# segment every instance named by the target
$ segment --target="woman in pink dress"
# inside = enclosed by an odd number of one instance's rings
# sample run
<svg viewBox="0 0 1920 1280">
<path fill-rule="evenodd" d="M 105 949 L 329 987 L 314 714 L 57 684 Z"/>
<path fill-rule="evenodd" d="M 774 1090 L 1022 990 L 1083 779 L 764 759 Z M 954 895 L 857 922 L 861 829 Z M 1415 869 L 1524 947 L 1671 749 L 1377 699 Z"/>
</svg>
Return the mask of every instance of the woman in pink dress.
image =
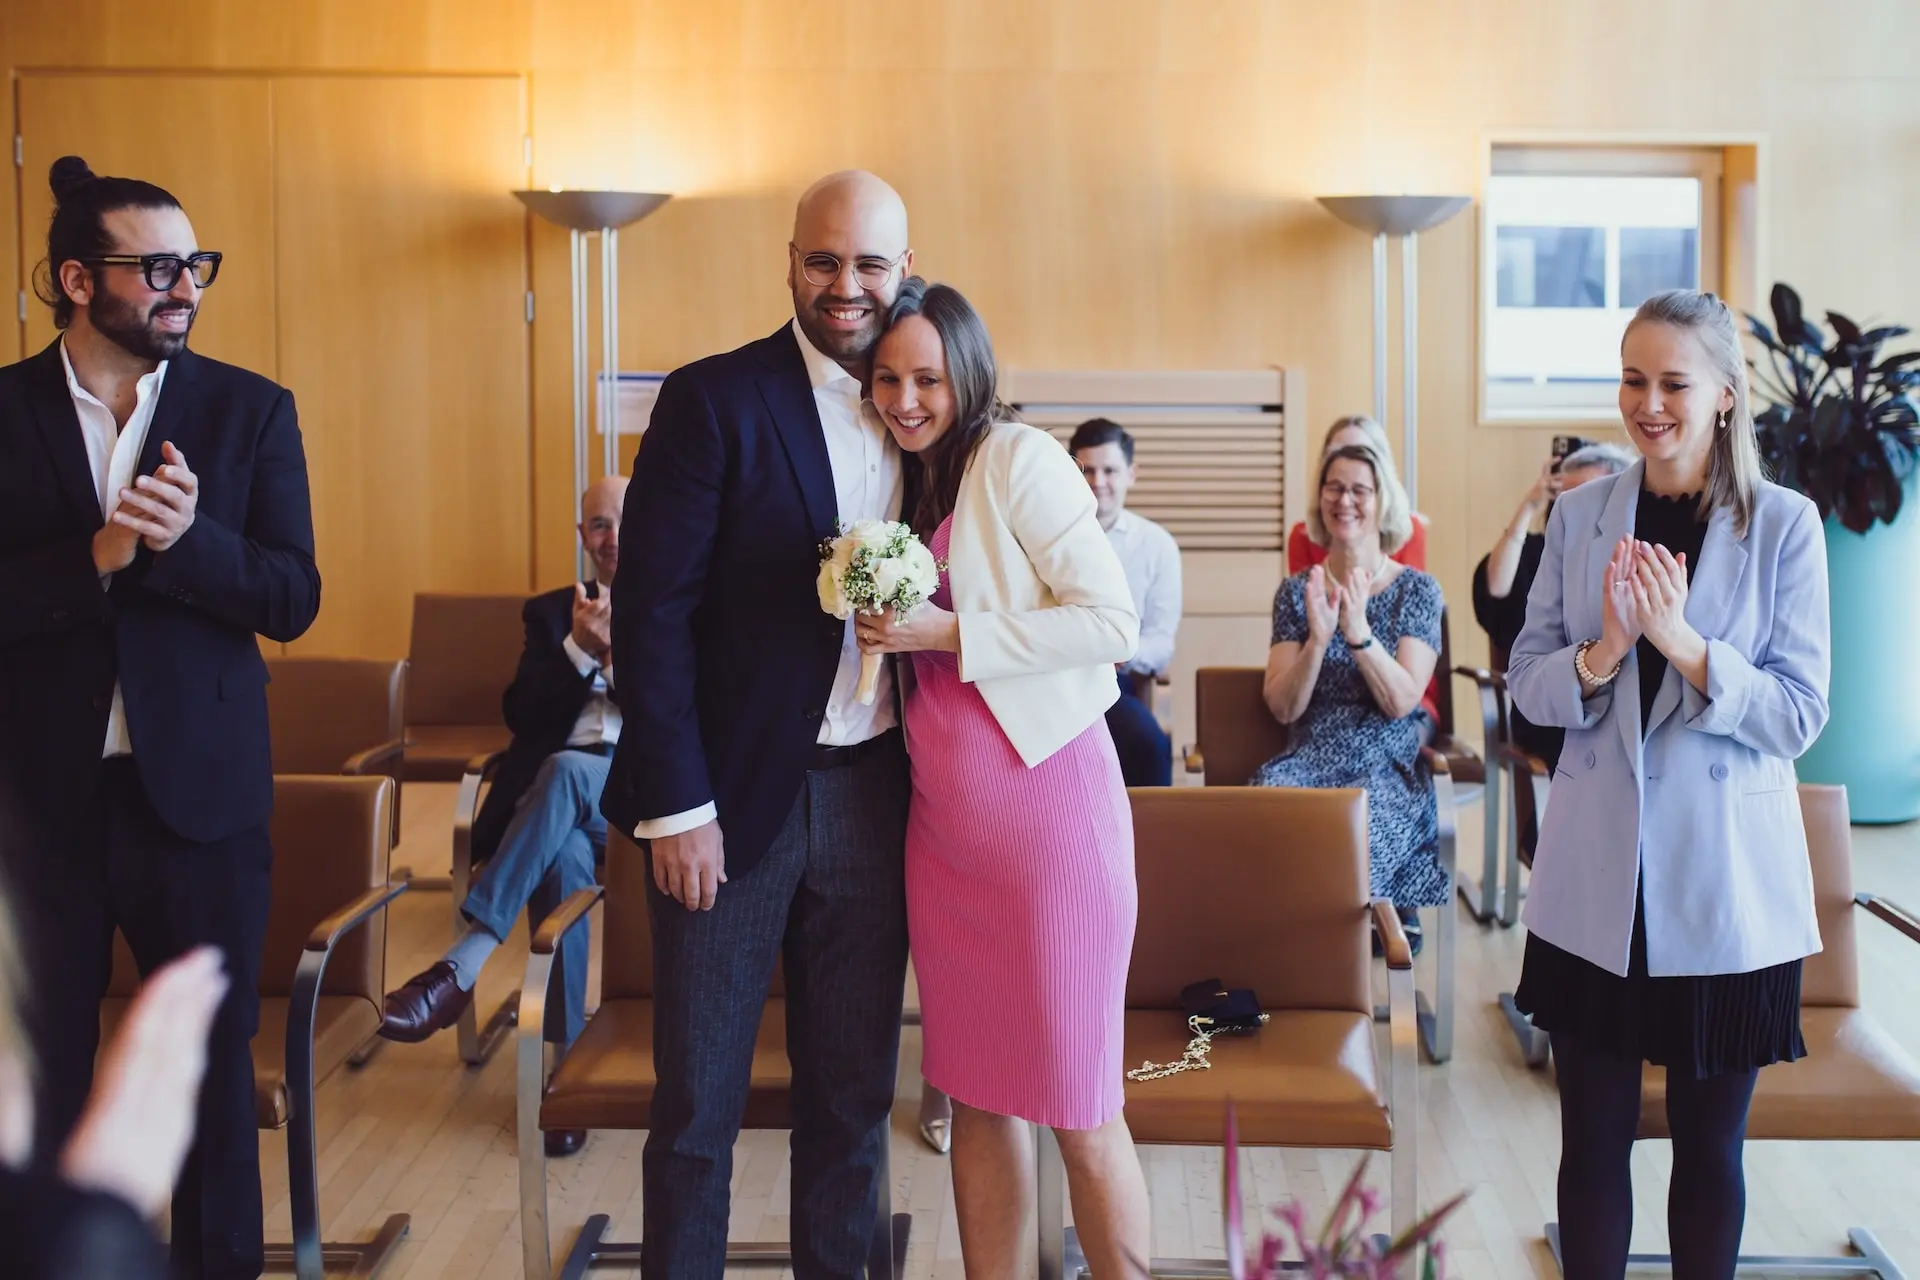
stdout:
<svg viewBox="0 0 1920 1280">
<path fill-rule="evenodd" d="M 1034 1184 L 1025 1122 L 1049 1125 L 1059 1136 L 1077 1228 L 1096 1276 L 1145 1276 L 1150 1217 L 1144 1178 L 1123 1115 L 1123 1000 L 1136 914 L 1131 811 L 1104 713 L 1117 695 L 1113 670 L 1136 646 L 1138 622 L 1123 570 L 1096 518 L 1093 497 L 1066 451 L 1046 433 L 1005 419 L 986 327 L 959 292 L 912 278 L 904 284 L 875 357 L 871 403 L 907 457 L 909 521 L 945 566 L 940 593 L 905 617 L 861 620 L 863 649 L 912 655 L 900 664 L 913 787 L 906 857 L 909 931 L 922 1002 L 925 1080 L 953 1098 L 954 1190 L 967 1276 L 1018 1275 L 1031 1251 Z"/>
</svg>

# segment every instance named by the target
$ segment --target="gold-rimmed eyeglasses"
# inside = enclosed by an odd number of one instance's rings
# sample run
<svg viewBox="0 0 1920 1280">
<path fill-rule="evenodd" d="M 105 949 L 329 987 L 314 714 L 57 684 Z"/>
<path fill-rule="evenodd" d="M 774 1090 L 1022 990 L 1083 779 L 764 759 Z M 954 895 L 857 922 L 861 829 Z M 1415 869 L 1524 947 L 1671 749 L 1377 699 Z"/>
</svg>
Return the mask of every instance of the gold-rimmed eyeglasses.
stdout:
<svg viewBox="0 0 1920 1280">
<path fill-rule="evenodd" d="M 808 283 L 816 287 L 829 287 L 838 282 L 849 265 L 836 255 L 824 252 L 800 253 L 797 246 L 790 244 L 790 248 L 800 259 L 801 273 Z M 873 291 L 884 287 L 908 255 L 904 250 L 897 258 L 889 259 L 875 255 L 860 256 L 850 261 L 855 280 L 863 290 Z"/>
</svg>

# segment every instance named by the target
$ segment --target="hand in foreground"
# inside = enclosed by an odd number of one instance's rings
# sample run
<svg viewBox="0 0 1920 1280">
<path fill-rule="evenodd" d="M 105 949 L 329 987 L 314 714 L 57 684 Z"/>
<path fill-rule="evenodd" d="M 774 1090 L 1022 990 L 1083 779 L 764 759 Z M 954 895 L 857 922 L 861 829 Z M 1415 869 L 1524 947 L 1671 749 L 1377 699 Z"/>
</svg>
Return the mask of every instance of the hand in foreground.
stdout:
<svg viewBox="0 0 1920 1280">
<path fill-rule="evenodd" d="M 1372 634 L 1366 611 L 1375 575 L 1356 566 L 1351 570 L 1340 594 L 1339 605 L 1339 622 L 1343 635 L 1350 644 L 1363 644 Z"/>
<path fill-rule="evenodd" d="M 860 614 L 856 620 L 856 634 L 862 654 L 901 653 L 927 650 L 958 653 L 960 645 L 956 615 L 929 602 L 924 602 L 903 617 L 890 610 L 877 614 Z"/>
<path fill-rule="evenodd" d="M 92 535 L 91 550 L 97 574 L 104 575 L 122 571 L 131 563 L 141 541 L 141 535 L 118 517 L 123 513 L 133 514 L 132 509 L 123 505 L 115 511 L 114 516 Z"/>
<path fill-rule="evenodd" d="M 60 1172 L 67 1182 L 116 1194 L 150 1218 L 167 1205 L 193 1136 L 198 1097 L 206 1065 L 208 1032 L 229 984 L 219 950 L 204 946 L 161 967 L 144 983 L 106 1053 L 82 1117 L 60 1156 Z"/>
<path fill-rule="evenodd" d="M 1337 582 L 1330 585 L 1324 566 L 1315 566 L 1309 572 L 1304 588 L 1307 627 L 1310 640 L 1317 645 L 1324 645 L 1331 637 L 1339 621 L 1344 593 Z"/>
<path fill-rule="evenodd" d="M 1690 649 L 1697 636 L 1684 614 L 1689 591 L 1684 552 L 1677 558 L 1665 548 L 1640 541 L 1635 547 L 1631 587 L 1644 635 L 1660 652 L 1671 660 L 1679 653 Z"/>
<path fill-rule="evenodd" d="M 111 517 L 112 521 L 136 532 L 152 551 L 159 553 L 169 550 L 192 525 L 197 505 L 198 478 L 188 467 L 183 455 L 169 442 L 162 442 L 163 464 L 152 476 L 139 476 L 134 487 L 120 489 L 120 504 Z"/>
<path fill-rule="evenodd" d="M 596 598 L 589 598 L 583 584 L 576 583 L 572 611 L 571 636 L 577 646 L 595 660 L 603 662 L 611 646 L 610 596 L 603 590 Z"/>
<path fill-rule="evenodd" d="M 1589 665 L 1597 675 L 1603 675 L 1626 657 L 1642 634 L 1642 621 L 1632 586 L 1635 541 L 1628 536 L 1617 544 L 1606 568 L 1602 636 L 1588 658 Z"/>
<path fill-rule="evenodd" d="M 661 893 L 680 902 L 689 910 L 712 910 L 719 886 L 725 883 L 723 838 L 717 819 L 682 833 L 650 840 L 650 853 L 655 884 Z"/>
</svg>

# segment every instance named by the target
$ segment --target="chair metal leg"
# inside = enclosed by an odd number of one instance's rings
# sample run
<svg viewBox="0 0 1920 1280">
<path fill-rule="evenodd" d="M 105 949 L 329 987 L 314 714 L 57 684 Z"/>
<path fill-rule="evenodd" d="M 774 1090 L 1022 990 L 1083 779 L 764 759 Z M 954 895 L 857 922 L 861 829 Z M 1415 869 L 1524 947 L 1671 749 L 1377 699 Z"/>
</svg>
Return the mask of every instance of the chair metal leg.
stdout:
<svg viewBox="0 0 1920 1280">
<path fill-rule="evenodd" d="M 1771 1255 L 1742 1255 L 1735 1263 L 1740 1275 L 1820 1276 L 1833 1275 L 1856 1276 L 1876 1276 L 1883 1280 L 1904 1280 L 1904 1274 L 1886 1253 L 1870 1229 L 1850 1228 L 1848 1234 L 1851 1254 L 1816 1257 L 1798 1257 Z M 1671 1272 L 1673 1263 L 1669 1254 L 1630 1254 L 1627 1260 L 1627 1270 Z M 1546 1224 L 1545 1235 L 1558 1272 L 1565 1273 L 1559 1226 L 1556 1222 Z"/>
<path fill-rule="evenodd" d="M 1390 1058 L 1389 1065 L 1389 1099 L 1392 1129 L 1390 1215 L 1392 1234 L 1397 1237 L 1413 1225 L 1418 1216 L 1418 1133 L 1420 1120 L 1418 1056 L 1413 971 L 1388 969 Z"/>
<path fill-rule="evenodd" d="M 1502 914 L 1512 883 L 1511 879 L 1503 882 L 1501 874 L 1502 850 L 1500 836 L 1503 825 L 1500 820 L 1500 771 L 1489 765 L 1482 798 L 1483 816 L 1483 852 L 1481 872 L 1477 882 L 1460 876 L 1455 877 L 1458 896 L 1465 902 L 1473 919 L 1481 925 L 1488 925 Z"/>
<path fill-rule="evenodd" d="M 1550 1058 L 1550 1043 L 1548 1035 L 1533 1026 L 1528 1016 L 1516 1007 L 1513 992 L 1501 992 L 1499 998 L 1499 1004 L 1520 1049 L 1525 1064 L 1532 1070 L 1543 1070 Z"/>
<path fill-rule="evenodd" d="M 554 955 L 530 954 L 527 973 L 519 998 L 522 1030 L 516 1041 L 516 1128 L 525 1280 L 548 1280 L 552 1276 L 545 1152 L 539 1118 L 547 1077 L 547 1048 L 542 1038 L 544 1014 Z M 589 1219 L 567 1260 L 564 1275 L 584 1274 L 586 1262 L 576 1271 L 573 1264 L 584 1242 L 588 1242 L 587 1261 L 591 1261 L 593 1244 L 606 1229 L 608 1217 L 599 1214 Z"/>
<path fill-rule="evenodd" d="M 347 1064 L 356 1070 L 365 1066 L 380 1050 L 388 1042 L 376 1032 L 360 1044 L 348 1057 Z"/>
<path fill-rule="evenodd" d="M 471 1068 L 486 1064 L 518 1025 L 521 1014 L 520 991 L 509 994 L 481 1026 L 473 1004 L 462 1013 L 455 1027 L 460 1059 Z"/>
<path fill-rule="evenodd" d="M 1457 916 L 1450 895 L 1437 911 L 1435 944 L 1433 950 L 1435 988 L 1432 1006 L 1419 1014 L 1418 1021 L 1422 1043 L 1429 1061 L 1436 1064 L 1444 1063 L 1451 1058 L 1457 952 Z M 1454 789 L 1450 776 L 1441 773 L 1435 776 L 1441 868 L 1450 884 L 1457 878 L 1457 829 L 1454 806 Z"/>
</svg>

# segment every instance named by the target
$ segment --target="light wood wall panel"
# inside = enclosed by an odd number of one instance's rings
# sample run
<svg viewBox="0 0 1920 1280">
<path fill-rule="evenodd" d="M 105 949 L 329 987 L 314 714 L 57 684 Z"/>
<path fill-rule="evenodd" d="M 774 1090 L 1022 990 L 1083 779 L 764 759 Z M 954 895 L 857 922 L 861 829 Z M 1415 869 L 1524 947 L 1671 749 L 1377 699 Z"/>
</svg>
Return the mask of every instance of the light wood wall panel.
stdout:
<svg viewBox="0 0 1920 1280">
<path fill-rule="evenodd" d="M 29 74 L 18 81 L 19 129 L 23 142 L 21 259 L 31 277 L 45 256 L 46 230 L 53 206 L 45 177 L 53 159 L 79 153 L 97 173 L 144 178 L 170 191 L 186 209 L 201 247 L 224 254 L 219 277 L 203 297 L 190 342 L 196 351 L 273 377 L 276 373 L 271 122 L 268 81 L 253 77 Z M 54 337 L 51 309 L 30 298 L 21 355 L 39 350 Z"/>
<path fill-rule="evenodd" d="M 529 586 L 529 439 L 524 218 L 508 191 L 523 183 L 523 84 L 516 78 L 287 78 L 276 83 L 274 108 L 282 378 L 299 400 L 313 475 L 316 533 L 324 582 L 321 618 L 294 652 L 399 655 L 407 649 L 412 597 L 419 590 L 524 592 Z"/>
</svg>

